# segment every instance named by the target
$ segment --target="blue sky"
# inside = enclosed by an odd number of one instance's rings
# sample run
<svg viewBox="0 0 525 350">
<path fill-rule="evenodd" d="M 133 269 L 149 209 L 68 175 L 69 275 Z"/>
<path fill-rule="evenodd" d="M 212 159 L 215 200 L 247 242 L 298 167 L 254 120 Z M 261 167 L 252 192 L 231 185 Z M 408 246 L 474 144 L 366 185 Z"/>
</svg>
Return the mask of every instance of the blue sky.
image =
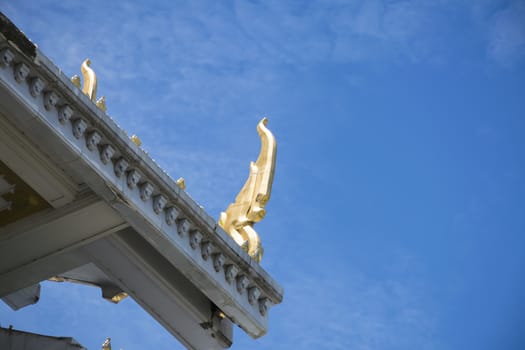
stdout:
<svg viewBox="0 0 525 350">
<path fill-rule="evenodd" d="M 80 63 L 88 56 L 99 78 L 98 94 L 106 96 L 108 112 L 126 131 L 140 135 L 145 149 L 174 178 L 185 177 L 189 193 L 215 217 L 230 203 L 247 178 L 249 160 L 255 160 L 260 145 L 254 126 L 266 115 L 279 147 L 274 187 L 265 220 L 256 225 L 266 251 L 261 265 L 286 289 L 284 302 L 270 310 L 269 334 L 255 342 L 236 328 L 234 349 L 522 349 L 525 345 L 525 140 L 525 1 L 410 1 L 317 1 L 159 1 L 154 3 L 123 1 L 4 1 L 0 7 L 69 77 L 79 73 Z M 15 313 L 0 304 L 0 323 L 31 331 L 72 336 L 91 349 L 98 349 L 106 336 L 112 336 L 114 349 L 183 348 L 130 299 L 114 307 L 99 297 L 99 291 L 87 287 L 44 283 L 40 303 Z"/>
</svg>

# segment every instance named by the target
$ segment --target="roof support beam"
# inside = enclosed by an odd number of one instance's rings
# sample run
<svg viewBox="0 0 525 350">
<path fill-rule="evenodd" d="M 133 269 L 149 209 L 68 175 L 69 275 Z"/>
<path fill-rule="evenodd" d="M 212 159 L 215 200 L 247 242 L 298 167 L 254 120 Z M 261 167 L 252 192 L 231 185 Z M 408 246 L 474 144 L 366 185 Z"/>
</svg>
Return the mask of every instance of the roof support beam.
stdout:
<svg viewBox="0 0 525 350">
<path fill-rule="evenodd" d="M 40 295 L 40 291 L 41 287 L 39 283 L 23 288 L 2 298 L 3 301 L 10 306 L 12 310 L 17 310 L 26 306 L 34 304 L 39 301 Z"/>
<path fill-rule="evenodd" d="M 222 316 L 214 304 L 167 260 L 155 252 L 154 248 L 132 229 L 129 228 L 95 242 L 82 248 L 91 261 L 108 276 L 119 283 L 120 287 L 129 294 L 147 311 L 186 346 L 191 349 L 223 349 L 231 346 L 233 329 L 230 321 Z"/>
<path fill-rule="evenodd" d="M 120 216 L 105 203 L 92 196 L 87 196 L 59 209 L 49 210 L 4 227 L 0 231 L 0 297 L 9 293 L 38 282 L 55 274 L 69 270 L 85 262 L 79 254 L 67 254 L 82 246 L 111 233 L 118 231 L 127 226 Z"/>
<path fill-rule="evenodd" d="M 89 262 L 86 258 L 80 255 L 75 250 L 67 253 L 57 254 L 45 257 L 36 261 L 19 267 L 8 272 L 0 274 L 0 297 L 3 298 L 30 286 L 69 270 L 76 268 Z"/>
</svg>

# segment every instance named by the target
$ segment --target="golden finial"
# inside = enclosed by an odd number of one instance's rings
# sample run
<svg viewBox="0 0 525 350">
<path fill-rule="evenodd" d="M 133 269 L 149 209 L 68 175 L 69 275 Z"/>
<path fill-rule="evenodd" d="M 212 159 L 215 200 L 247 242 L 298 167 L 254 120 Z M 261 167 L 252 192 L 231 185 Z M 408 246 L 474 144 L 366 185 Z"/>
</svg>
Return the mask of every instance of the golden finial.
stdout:
<svg viewBox="0 0 525 350">
<path fill-rule="evenodd" d="M 140 147 L 142 144 L 142 142 L 138 136 L 134 134 L 134 135 L 131 136 L 131 139 L 133 143 Z"/>
<path fill-rule="evenodd" d="M 128 294 L 124 292 L 120 292 L 111 297 L 110 301 L 116 304 L 117 304 L 124 299 L 128 297 Z"/>
<path fill-rule="evenodd" d="M 96 101 L 96 106 L 101 110 L 104 112 L 106 112 L 106 105 L 105 96 L 103 96 Z"/>
<path fill-rule="evenodd" d="M 104 96 L 96 100 L 97 86 L 97 80 L 95 72 L 90 67 L 91 62 L 90 59 L 85 59 L 81 66 L 81 72 L 84 80 L 82 88 L 82 92 L 88 96 L 95 104 L 98 108 L 104 112 L 106 112 L 106 102 Z M 81 82 L 79 75 L 75 75 L 71 78 L 71 82 L 78 88 L 80 88 Z"/>
<path fill-rule="evenodd" d="M 180 177 L 176 182 L 177 186 L 181 189 L 184 190 L 186 189 L 185 180 L 183 177 Z"/>
<path fill-rule="evenodd" d="M 102 350 L 111 350 L 111 338 L 109 337 L 108 336 L 102 345 Z"/>
<path fill-rule="evenodd" d="M 73 75 L 75 76 L 71 77 L 71 82 L 78 88 L 80 88 L 81 81 L 79 76 L 77 75 Z"/>
<path fill-rule="evenodd" d="M 250 162 L 250 174 L 245 184 L 235 199 L 235 202 L 229 205 L 226 211 L 220 214 L 219 224 L 255 261 L 260 262 L 263 254 L 263 249 L 257 233 L 252 226 L 264 218 L 266 211 L 263 209 L 270 197 L 275 168 L 277 146 L 275 138 L 271 132 L 266 127 L 267 119 L 263 118 L 257 125 L 257 129 L 261 142 L 261 149 L 258 157 L 255 163 Z"/>
<path fill-rule="evenodd" d="M 97 80 L 95 72 L 90 67 L 91 62 L 89 58 L 82 63 L 81 68 L 81 72 L 83 76 L 83 85 L 82 90 L 84 94 L 85 94 L 94 102 L 96 101 L 97 85 Z"/>
</svg>

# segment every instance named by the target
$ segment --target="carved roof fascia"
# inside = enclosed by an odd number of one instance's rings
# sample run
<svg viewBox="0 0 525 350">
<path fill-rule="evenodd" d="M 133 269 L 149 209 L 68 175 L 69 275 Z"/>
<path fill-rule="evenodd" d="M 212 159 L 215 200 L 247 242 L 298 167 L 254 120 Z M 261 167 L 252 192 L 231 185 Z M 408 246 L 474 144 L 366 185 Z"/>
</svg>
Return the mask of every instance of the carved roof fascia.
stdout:
<svg viewBox="0 0 525 350">
<path fill-rule="evenodd" d="M 255 330 L 243 323 L 239 313 L 232 315 L 224 311 L 252 336 L 257 337 L 265 333 L 268 307 L 282 302 L 283 290 L 262 267 L 248 256 L 204 210 L 184 191 L 179 188 L 174 180 L 145 152 L 131 141 L 126 133 L 108 115 L 103 112 L 66 77 L 62 71 L 37 49 L 35 57 L 30 57 L 18 49 L 17 45 L 0 34 L 0 71 L 4 86 L 12 88 L 19 98 L 36 112 L 36 120 L 52 129 L 55 134 L 63 137 L 70 150 L 82 154 L 86 163 L 117 193 L 120 203 L 109 203 L 117 208 L 124 204 L 147 219 L 149 228 L 163 233 L 164 237 L 144 237 L 160 248 L 166 238 L 174 235 L 172 231 L 187 231 L 187 246 L 179 246 L 182 255 L 199 266 L 200 272 L 215 281 L 222 291 L 228 291 L 242 308 L 251 308 L 251 322 L 260 323 Z M 217 297 L 214 291 L 203 291 L 220 307 L 230 302 Z M 134 184 L 133 175 L 139 175 L 140 179 Z"/>
</svg>

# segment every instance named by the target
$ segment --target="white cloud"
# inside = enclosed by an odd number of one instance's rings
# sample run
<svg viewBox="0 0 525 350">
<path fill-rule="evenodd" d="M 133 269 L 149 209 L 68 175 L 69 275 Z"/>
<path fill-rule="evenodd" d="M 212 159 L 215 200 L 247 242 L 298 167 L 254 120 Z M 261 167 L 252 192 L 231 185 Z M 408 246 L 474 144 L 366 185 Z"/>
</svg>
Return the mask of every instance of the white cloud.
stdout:
<svg viewBox="0 0 525 350">
<path fill-rule="evenodd" d="M 337 258 L 331 260 L 329 269 L 323 268 L 311 258 L 301 260 L 302 271 L 295 270 L 284 278 L 286 294 L 286 302 L 272 310 L 271 331 L 267 336 L 273 349 L 377 349 L 436 349 L 441 348 L 435 338 L 437 315 L 433 311 L 422 273 L 418 273 L 410 278 L 405 277 L 409 270 L 414 275 L 414 268 L 419 262 L 412 257 L 404 255 L 396 257 L 396 261 L 405 261 L 405 263 L 394 267 L 388 267 L 387 278 L 379 280 L 347 263 L 340 265 Z M 237 345 L 255 348 L 250 340 L 242 339 Z"/>
<path fill-rule="evenodd" d="M 490 57 L 499 63 L 506 66 L 511 65 L 525 58 L 525 1 L 513 1 L 508 6 L 494 14 L 491 19 L 491 24 L 489 34 L 488 52 Z"/>
</svg>

